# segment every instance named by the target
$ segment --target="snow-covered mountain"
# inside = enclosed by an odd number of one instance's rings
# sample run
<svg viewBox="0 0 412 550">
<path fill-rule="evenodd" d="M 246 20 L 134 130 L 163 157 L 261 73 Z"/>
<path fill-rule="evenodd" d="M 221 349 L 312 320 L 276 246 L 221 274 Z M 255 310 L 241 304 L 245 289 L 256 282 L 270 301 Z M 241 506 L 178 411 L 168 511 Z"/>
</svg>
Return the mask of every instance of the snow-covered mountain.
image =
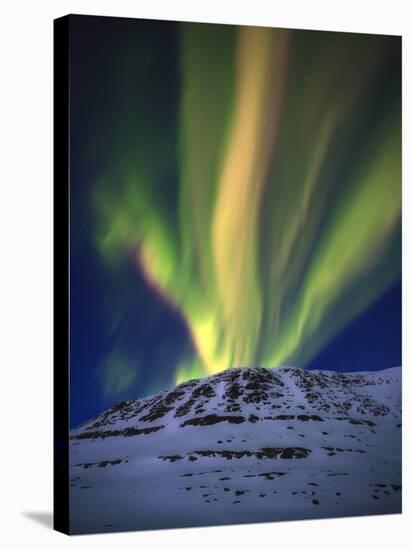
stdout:
<svg viewBox="0 0 412 550">
<path fill-rule="evenodd" d="M 322 371 L 308 371 L 287 367 L 275 369 L 250 368 L 232 369 L 204 379 L 189 381 L 145 399 L 122 402 L 72 432 L 70 445 L 71 531 L 75 533 L 147 529 L 390 513 L 401 512 L 401 368 L 394 368 L 383 371 L 346 374 Z"/>
</svg>

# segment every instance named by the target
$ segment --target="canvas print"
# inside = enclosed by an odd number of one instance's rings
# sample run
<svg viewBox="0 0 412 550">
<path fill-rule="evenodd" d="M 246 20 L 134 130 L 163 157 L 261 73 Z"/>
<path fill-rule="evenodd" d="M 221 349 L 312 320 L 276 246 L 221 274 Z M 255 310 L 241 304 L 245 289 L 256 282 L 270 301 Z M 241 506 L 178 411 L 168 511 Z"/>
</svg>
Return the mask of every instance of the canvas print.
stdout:
<svg viewBox="0 0 412 550">
<path fill-rule="evenodd" d="M 401 513 L 401 37 L 392 36 L 81 16 L 64 17 L 59 74 L 67 73 L 67 169 L 69 334 L 67 360 L 68 431 L 56 447 L 57 467 L 67 478 L 67 532 L 74 534 Z M 55 188 L 66 188 L 60 179 Z"/>
</svg>

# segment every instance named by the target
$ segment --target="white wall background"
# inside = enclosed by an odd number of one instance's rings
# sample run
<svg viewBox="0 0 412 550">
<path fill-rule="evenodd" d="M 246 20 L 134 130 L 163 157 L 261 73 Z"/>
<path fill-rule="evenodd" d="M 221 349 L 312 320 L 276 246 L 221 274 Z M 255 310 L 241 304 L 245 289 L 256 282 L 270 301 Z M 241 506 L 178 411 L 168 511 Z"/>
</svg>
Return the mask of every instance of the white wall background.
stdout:
<svg viewBox="0 0 412 550">
<path fill-rule="evenodd" d="M 410 184 L 411 170 L 411 43 L 412 2 L 397 0 L 266 0 L 243 3 L 239 0 L 211 0 L 204 2 L 177 0 L 165 1 L 102 0 L 98 2 L 72 0 L 10 1 L 2 4 L 0 19 L 0 381 L 0 544 L 7 549 L 34 547 L 45 549 L 75 548 L 104 549 L 119 545 L 123 548 L 243 548 L 254 546 L 313 549 L 407 548 L 407 525 L 411 518 L 409 467 L 404 456 L 404 516 L 390 516 L 167 531 L 89 536 L 69 538 L 46 528 L 52 504 L 52 228 L 52 19 L 68 13 L 75 13 L 251 24 L 297 28 L 355 31 L 404 35 L 404 401 L 405 405 L 404 450 L 411 462 L 410 439 L 406 435 L 412 395 L 408 365 L 412 355 L 406 332 L 412 307 L 411 291 L 412 269 L 410 246 L 412 209 Z"/>
</svg>

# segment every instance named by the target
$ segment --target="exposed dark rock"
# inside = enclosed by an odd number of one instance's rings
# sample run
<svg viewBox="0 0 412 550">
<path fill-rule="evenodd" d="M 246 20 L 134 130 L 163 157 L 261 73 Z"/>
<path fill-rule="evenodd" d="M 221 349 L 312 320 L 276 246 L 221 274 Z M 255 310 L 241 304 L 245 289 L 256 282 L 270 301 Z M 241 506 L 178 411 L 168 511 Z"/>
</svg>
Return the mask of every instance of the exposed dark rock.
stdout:
<svg viewBox="0 0 412 550">
<path fill-rule="evenodd" d="M 234 424 L 239 424 L 244 422 L 245 418 L 242 416 L 220 416 L 215 414 L 212 414 L 201 417 L 189 419 L 183 422 L 179 427 L 192 426 L 207 426 L 223 422 Z"/>
<path fill-rule="evenodd" d="M 94 432 L 88 431 L 82 432 L 76 435 L 71 436 L 70 439 L 94 439 L 120 436 L 129 437 L 141 435 L 145 435 L 156 432 L 164 428 L 163 424 L 162 426 L 155 426 L 144 428 L 136 428 L 132 427 L 126 428 L 122 430 L 117 430 L 95 431 Z"/>
</svg>

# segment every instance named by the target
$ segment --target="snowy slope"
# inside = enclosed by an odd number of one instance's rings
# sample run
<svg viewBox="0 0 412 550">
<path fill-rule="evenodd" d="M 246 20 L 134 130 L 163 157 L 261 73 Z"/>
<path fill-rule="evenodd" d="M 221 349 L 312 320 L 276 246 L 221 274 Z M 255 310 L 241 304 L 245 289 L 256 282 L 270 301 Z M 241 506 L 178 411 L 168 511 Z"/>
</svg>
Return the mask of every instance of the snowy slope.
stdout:
<svg viewBox="0 0 412 550">
<path fill-rule="evenodd" d="M 121 403 L 71 432 L 70 458 L 71 466 L 71 529 L 73 533 L 145 529 L 388 513 L 399 513 L 401 509 L 401 368 L 394 368 L 379 372 L 344 374 L 322 371 L 307 371 L 287 367 L 275 369 L 246 368 L 229 370 L 204 379 L 187 382 L 149 398 Z"/>
</svg>

